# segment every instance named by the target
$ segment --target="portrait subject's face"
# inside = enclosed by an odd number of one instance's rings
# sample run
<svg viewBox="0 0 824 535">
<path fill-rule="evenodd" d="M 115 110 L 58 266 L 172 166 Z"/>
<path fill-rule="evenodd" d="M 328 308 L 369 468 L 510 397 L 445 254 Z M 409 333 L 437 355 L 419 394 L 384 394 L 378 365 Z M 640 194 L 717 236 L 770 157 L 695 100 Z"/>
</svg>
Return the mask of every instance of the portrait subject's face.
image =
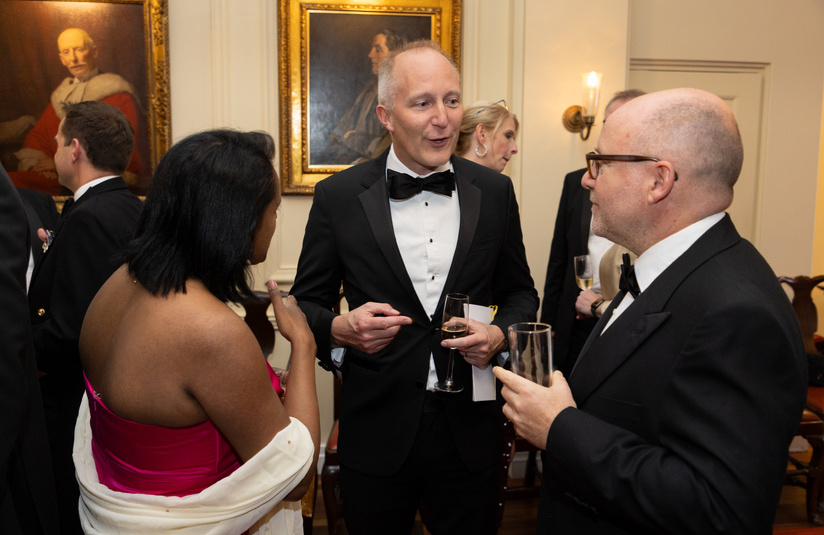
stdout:
<svg viewBox="0 0 824 535">
<path fill-rule="evenodd" d="M 384 34 L 377 34 L 373 39 L 368 57 L 371 61 L 372 65 L 372 73 L 377 75 L 379 63 L 389 54 L 389 50 L 386 45 L 386 38 Z"/>
<path fill-rule="evenodd" d="M 377 109 L 382 123 L 391 132 L 395 152 L 402 163 L 420 175 L 428 174 L 448 161 L 456 146 L 463 112 L 459 79 L 455 70 L 446 58 L 432 49 L 418 49 L 402 53 L 395 59 L 394 74 L 399 82 L 392 111 L 380 104 Z"/>
<path fill-rule="evenodd" d="M 89 46 L 85 32 L 77 29 L 69 29 L 60 34 L 58 38 L 58 45 L 59 55 L 62 63 L 74 77 L 79 77 L 92 71 L 96 66 L 96 45 Z"/>
</svg>

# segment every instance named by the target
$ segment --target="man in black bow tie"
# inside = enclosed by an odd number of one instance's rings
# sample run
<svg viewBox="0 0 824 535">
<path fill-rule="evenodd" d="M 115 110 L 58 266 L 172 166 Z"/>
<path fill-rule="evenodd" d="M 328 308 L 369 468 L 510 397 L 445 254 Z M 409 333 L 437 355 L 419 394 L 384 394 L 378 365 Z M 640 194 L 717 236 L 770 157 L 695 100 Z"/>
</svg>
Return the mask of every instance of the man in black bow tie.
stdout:
<svg viewBox="0 0 824 535">
<path fill-rule="evenodd" d="M 34 271 L 29 292 L 29 308 L 35 349 L 57 488 L 62 534 L 81 533 L 78 509 L 79 492 L 72 459 L 73 432 L 84 388 L 78 345 L 80 331 L 86 311 L 96 293 L 117 267 L 117 254 L 133 233 L 142 207 L 141 201 L 129 191 L 120 174 L 126 169 L 134 146 L 133 130 L 125 115 L 116 108 L 103 102 L 90 100 L 64 106 L 65 118 L 61 121 L 56 138 L 55 162 L 60 183 L 73 192 L 75 196 L 65 204 L 60 219 L 54 229 L 53 240 Z"/>
<path fill-rule="evenodd" d="M 770 534 L 786 470 L 788 447 L 800 419 L 806 398 L 807 364 L 796 315 L 768 264 L 750 243 L 740 237 L 726 211 L 743 162 L 743 148 L 736 121 L 728 105 L 717 96 L 695 89 L 676 89 L 640 96 L 618 109 L 605 124 L 595 151 L 587 155 L 588 170 L 581 181 L 592 199 L 593 231 L 639 255 L 632 267 L 627 256 L 622 288 L 591 333 L 567 381 L 559 371 L 552 374 L 552 387 L 544 388 L 503 370 L 493 370 L 504 383 L 505 414 L 513 420 L 517 432 L 545 451 L 537 533 L 568 535 L 648 533 L 706 534 L 711 533 Z"/>
<path fill-rule="evenodd" d="M 337 174 L 317 184 L 293 291 L 314 332 L 321 365 L 342 373 L 343 385 L 339 407 L 341 482 L 347 528 L 353 534 L 409 533 L 419 504 L 423 503 L 423 520 L 432 533 L 494 533 L 496 529 L 503 424 L 499 401 L 473 401 L 471 365 L 484 367 L 497 362 L 508 324 L 535 319 L 538 301 L 525 257 L 517 205 L 511 181 L 498 173 L 453 155 L 462 115 L 460 83 L 455 65 L 433 42 L 410 43 L 383 61 L 379 70 L 379 102 L 376 113 L 393 138 L 391 147 L 380 157 Z M 445 376 L 447 352 L 439 333 L 445 293 L 466 293 L 474 305 L 499 307 L 491 326 L 471 321 L 468 337 L 443 342 L 459 349 L 463 358 L 456 359 L 454 378 L 466 387 L 459 393 L 435 393 L 434 383 Z M 331 313 L 342 282 L 349 312 L 339 315 Z"/>
</svg>

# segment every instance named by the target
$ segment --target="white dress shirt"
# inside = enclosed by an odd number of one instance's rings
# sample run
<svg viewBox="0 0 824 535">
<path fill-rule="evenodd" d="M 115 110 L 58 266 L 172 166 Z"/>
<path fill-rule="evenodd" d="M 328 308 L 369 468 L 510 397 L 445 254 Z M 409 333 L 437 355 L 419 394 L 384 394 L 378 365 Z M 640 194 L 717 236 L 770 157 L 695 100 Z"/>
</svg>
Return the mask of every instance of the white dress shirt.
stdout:
<svg viewBox="0 0 824 535">
<path fill-rule="evenodd" d="M 101 177 L 90 181 L 83 185 L 75 192 L 73 197 L 75 201 L 79 200 L 82 195 L 91 188 L 106 181 L 117 177 L 117 175 L 109 175 L 107 176 Z"/>
<path fill-rule="evenodd" d="M 428 191 L 423 192 L 405 200 L 390 200 L 390 209 L 395 238 L 407 271 L 420 301 L 427 314 L 432 318 L 436 310 L 452 261 L 457 243 L 460 221 L 460 211 L 457 191 L 450 197 Z M 417 176 L 397 158 L 392 145 L 387 160 L 387 170 L 392 170 L 413 176 Z M 432 391 L 437 380 L 434 362 L 434 357 L 430 354 L 430 368 L 426 388 Z M 452 170 L 451 162 L 447 162 L 433 172 Z"/>
<path fill-rule="evenodd" d="M 677 232 L 658 242 L 638 257 L 634 264 L 634 270 L 639 287 L 642 292 L 651 285 L 654 280 L 668 267 L 693 245 L 702 235 L 721 220 L 726 215 L 722 212 L 707 217 Z M 630 306 L 635 300 L 628 291 L 614 311 L 602 333 L 608 329 L 620 314 Z"/>
</svg>

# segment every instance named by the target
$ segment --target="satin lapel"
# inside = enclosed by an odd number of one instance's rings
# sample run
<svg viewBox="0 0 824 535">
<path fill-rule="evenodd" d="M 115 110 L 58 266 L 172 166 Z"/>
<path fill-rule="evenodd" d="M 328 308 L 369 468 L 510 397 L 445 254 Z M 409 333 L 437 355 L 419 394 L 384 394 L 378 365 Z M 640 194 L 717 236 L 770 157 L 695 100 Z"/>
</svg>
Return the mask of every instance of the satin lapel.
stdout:
<svg viewBox="0 0 824 535">
<path fill-rule="evenodd" d="M 659 275 L 648 288 L 644 289 L 637 299 L 610 327 L 607 331 L 599 336 L 608 318 L 607 313 L 598 324 L 582 350 L 574 371 L 570 376 L 569 383 L 577 403 L 581 403 L 623 362 L 632 355 L 639 345 L 670 317 L 671 312 L 664 309 L 672 295 L 689 275 L 718 253 L 739 243 L 741 239 L 727 214 L 720 222 L 712 227 L 694 244 Z M 617 303 L 617 297 L 608 311 L 609 316 Z"/>
<path fill-rule="evenodd" d="M 384 172 L 380 170 L 385 168 L 385 158 L 383 158 L 384 165 L 375 171 L 378 177 L 369 185 L 370 179 L 365 179 L 363 183 L 367 189 L 358 196 L 364 210 L 372 232 L 379 246 L 382 253 L 404 289 L 409 295 L 412 303 L 417 303 L 421 316 L 429 320 L 419 299 L 406 269 L 395 237 L 389 205 L 388 192 Z M 382 160 L 378 158 L 375 162 Z"/>
<path fill-rule="evenodd" d="M 453 258 L 441 297 L 441 302 L 445 294 L 450 292 L 461 270 L 474 239 L 480 215 L 481 197 L 481 191 L 463 171 L 462 167 L 453 158 L 453 165 L 455 172 L 456 185 L 459 197 L 460 215 L 460 226 L 457 243 Z"/>
<path fill-rule="evenodd" d="M 582 187 L 581 190 L 581 215 L 580 222 L 581 226 L 580 231 L 581 247 L 580 251 L 584 254 L 588 251 L 588 241 L 590 230 L 592 214 L 592 203 L 590 199 L 589 192 Z"/>
<path fill-rule="evenodd" d="M 574 371 L 569 378 L 570 387 L 577 403 L 581 403 L 628 358 L 634 353 L 638 346 L 660 327 L 670 316 L 670 312 L 645 312 L 648 305 L 643 291 L 637 299 L 615 321 L 606 332 L 601 333 L 609 318 L 605 315 L 604 319 L 592 333 L 580 355 Z"/>
</svg>

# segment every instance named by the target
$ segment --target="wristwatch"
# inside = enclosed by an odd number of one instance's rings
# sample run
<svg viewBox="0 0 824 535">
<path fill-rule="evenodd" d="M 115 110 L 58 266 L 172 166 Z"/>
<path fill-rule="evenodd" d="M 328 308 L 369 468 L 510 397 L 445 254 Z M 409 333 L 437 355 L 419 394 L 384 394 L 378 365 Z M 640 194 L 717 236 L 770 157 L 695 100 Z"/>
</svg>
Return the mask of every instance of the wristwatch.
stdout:
<svg viewBox="0 0 824 535">
<path fill-rule="evenodd" d="M 597 298 L 591 305 L 591 312 L 593 316 L 597 318 L 598 316 L 596 312 L 598 307 L 606 301 L 602 298 Z"/>
</svg>

